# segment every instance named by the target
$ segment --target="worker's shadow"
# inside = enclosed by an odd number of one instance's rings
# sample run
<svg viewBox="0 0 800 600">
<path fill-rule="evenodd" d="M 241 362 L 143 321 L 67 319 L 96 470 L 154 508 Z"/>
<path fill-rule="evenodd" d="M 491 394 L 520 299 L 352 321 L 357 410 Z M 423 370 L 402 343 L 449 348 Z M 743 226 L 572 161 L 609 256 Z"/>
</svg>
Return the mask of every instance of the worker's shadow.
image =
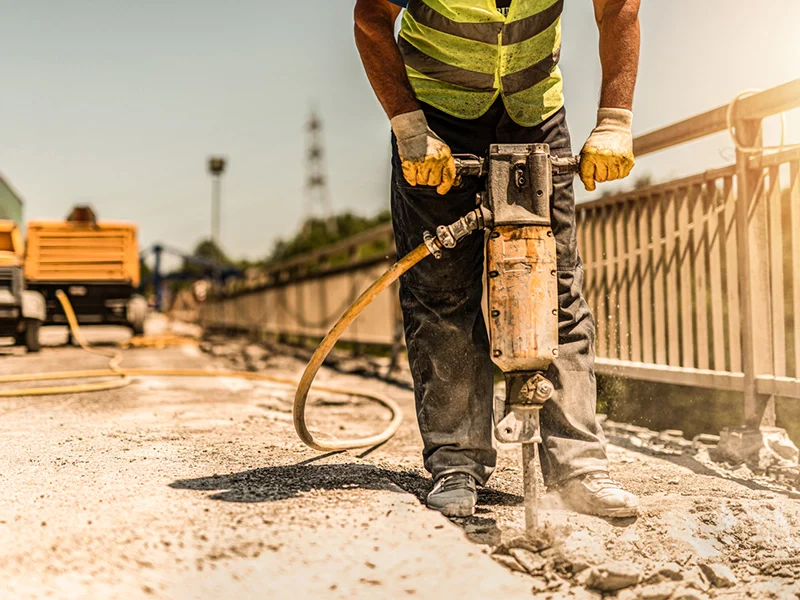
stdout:
<svg viewBox="0 0 800 600">
<path fill-rule="evenodd" d="M 274 502 L 294 498 L 313 490 L 342 490 L 371 489 L 413 494 L 423 505 L 432 480 L 414 471 L 394 471 L 364 464 L 300 464 L 260 468 L 236 473 L 174 481 L 169 487 L 176 489 L 212 492 L 208 497 L 213 500 L 238 503 Z M 479 543 L 491 543 L 499 540 L 500 532 L 491 514 L 490 506 L 522 505 L 523 497 L 483 487 L 479 492 L 477 516 L 456 521 L 470 539 Z"/>
<path fill-rule="evenodd" d="M 293 498 L 313 490 L 370 489 L 412 493 L 423 503 L 432 481 L 414 471 L 394 471 L 369 465 L 348 463 L 319 465 L 299 463 L 290 465 L 261 468 L 235 473 L 174 481 L 169 487 L 180 489 L 213 492 L 208 498 L 219 501 L 245 503 L 272 502 Z M 522 504 L 522 497 L 494 490 L 482 489 L 479 494 L 479 505 L 485 506 Z"/>
</svg>

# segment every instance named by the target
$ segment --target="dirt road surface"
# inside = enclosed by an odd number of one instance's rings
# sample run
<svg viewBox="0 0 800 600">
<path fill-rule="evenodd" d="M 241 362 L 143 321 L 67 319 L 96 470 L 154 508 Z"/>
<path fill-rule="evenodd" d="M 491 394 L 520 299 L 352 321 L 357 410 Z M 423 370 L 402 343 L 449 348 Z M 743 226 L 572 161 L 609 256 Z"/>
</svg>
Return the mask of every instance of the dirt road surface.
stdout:
<svg viewBox="0 0 800 600">
<path fill-rule="evenodd" d="M 119 390 L 74 395 L 0 400 L 0 484 L 0 598 L 366 598 L 600 598 L 604 593 L 621 598 L 799 598 L 798 567 L 763 561 L 796 557 L 800 542 L 800 506 L 793 495 L 719 473 L 689 456 L 662 457 L 609 445 L 615 477 L 641 497 L 643 509 L 639 519 L 611 521 L 573 514 L 548 497 L 543 515 L 556 535 L 556 545 L 541 552 L 508 547 L 523 526 L 519 448 L 501 448 L 499 467 L 488 488 L 481 490 L 477 516 L 452 522 L 423 508 L 429 481 L 421 467 L 412 393 L 406 388 L 325 369 L 318 379 L 339 386 L 371 387 L 400 401 L 407 419 L 395 439 L 374 451 L 319 455 L 296 440 L 291 421 L 292 391 L 279 386 L 228 379 L 143 379 Z M 378 430 L 387 416 L 383 410 L 359 399 L 316 395 L 311 404 L 313 429 L 341 436 L 360 435 Z M 59 344 L 62 331 L 46 332 L 47 347 L 37 356 L 10 350 L 0 358 L 0 374 L 104 367 L 104 359 Z M 207 354 L 193 346 L 125 350 L 125 366 L 219 369 L 231 367 L 228 358 Z M 304 363 L 287 355 L 265 353 L 257 358 L 264 372 L 297 378 Z M 99 329 L 88 334 L 93 341 L 115 342 L 128 336 L 123 330 Z"/>
</svg>

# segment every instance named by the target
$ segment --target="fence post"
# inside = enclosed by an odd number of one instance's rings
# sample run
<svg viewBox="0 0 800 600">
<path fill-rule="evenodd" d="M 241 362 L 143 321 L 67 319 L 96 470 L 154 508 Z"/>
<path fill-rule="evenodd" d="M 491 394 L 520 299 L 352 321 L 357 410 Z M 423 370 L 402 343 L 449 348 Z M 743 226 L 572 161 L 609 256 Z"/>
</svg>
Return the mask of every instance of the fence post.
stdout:
<svg viewBox="0 0 800 600">
<path fill-rule="evenodd" d="M 738 183 L 736 216 L 737 220 L 738 260 L 741 269 L 739 281 L 742 318 L 742 361 L 744 376 L 744 415 L 745 427 L 749 430 L 775 426 L 774 398 L 759 394 L 756 385 L 756 376 L 769 373 L 773 363 L 770 318 L 770 299 L 768 241 L 768 209 L 763 190 L 763 168 L 751 168 L 750 157 L 754 154 L 737 150 L 737 177 Z M 736 134 L 740 144 L 746 147 L 759 146 L 762 142 L 761 120 L 737 119 L 736 124 Z"/>
</svg>

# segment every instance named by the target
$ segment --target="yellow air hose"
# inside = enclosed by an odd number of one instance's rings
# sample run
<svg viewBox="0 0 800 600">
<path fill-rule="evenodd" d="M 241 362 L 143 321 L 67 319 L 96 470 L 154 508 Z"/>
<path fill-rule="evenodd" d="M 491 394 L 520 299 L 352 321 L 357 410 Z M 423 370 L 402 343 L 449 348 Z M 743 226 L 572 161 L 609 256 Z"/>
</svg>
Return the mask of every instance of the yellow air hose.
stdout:
<svg viewBox="0 0 800 600">
<path fill-rule="evenodd" d="M 398 430 L 402 420 L 402 411 L 395 401 L 383 395 L 354 389 L 323 386 L 315 386 L 315 391 L 366 398 L 384 406 L 392 413 L 390 423 L 381 433 L 365 438 L 325 441 L 317 440 L 307 428 L 305 418 L 307 398 L 314 378 L 331 350 L 347 328 L 378 294 L 392 284 L 402 275 L 431 253 L 426 244 L 422 244 L 396 263 L 377 280 L 349 307 L 317 348 L 308 364 L 300 381 L 256 373 L 237 371 L 211 371 L 196 369 L 127 369 L 121 367 L 122 353 L 118 351 L 107 351 L 91 347 L 82 335 L 76 316 L 67 296 L 59 289 L 57 296 L 64 310 L 73 337 L 84 351 L 109 358 L 109 365 L 107 369 L 21 374 L 0 376 L 0 384 L 37 382 L 63 380 L 105 379 L 114 378 L 109 381 L 17 390 L 0 390 L 0 398 L 10 398 L 81 393 L 108 390 L 122 387 L 131 383 L 131 377 L 197 377 L 234 378 L 297 387 L 293 408 L 294 425 L 299 436 L 305 444 L 318 451 L 339 451 L 374 446 L 384 443 Z"/>
<path fill-rule="evenodd" d="M 380 434 L 367 438 L 323 442 L 314 438 L 305 423 L 305 409 L 308 394 L 315 376 L 333 347 L 348 327 L 357 317 L 374 299 L 377 295 L 431 253 L 424 242 L 396 263 L 369 287 L 344 313 L 316 349 L 306 368 L 297 388 L 295 396 L 293 413 L 295 429 L 301 440 L 311 448 L 321 451 L 334 451 L 378 445 L 389 439 L 399 428 L 402 418 L 402 414 L 399 408 L 391 399 L 381 396 L 378 401 L 390 408 L 394 415 L 388 427 Z"/>
</svg>

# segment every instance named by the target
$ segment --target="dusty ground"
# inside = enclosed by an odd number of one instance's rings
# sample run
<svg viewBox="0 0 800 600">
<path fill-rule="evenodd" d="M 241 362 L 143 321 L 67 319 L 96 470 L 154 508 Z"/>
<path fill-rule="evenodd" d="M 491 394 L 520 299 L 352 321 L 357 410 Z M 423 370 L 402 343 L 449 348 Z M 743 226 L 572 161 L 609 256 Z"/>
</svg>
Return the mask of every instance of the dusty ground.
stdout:
<svg viewBox="0 0 800 600">
<path fill-rule="evenodd" d="M 688 456 L 653 456 L 646 450 L 609 446 L 615 477 L 641 497 L 644 512 L 637 520 L 611 521 L 571 514 L 551 499 L 543 516 L 557 531 L 559 544 L 540 553 L 506 547 L 522 528 L 521 481 L 517 447 L 501 448 L 499 469 L 487 489 L 481 490 L 477 516 L 452 523 L 420 504 L 430 482 L 421 470 L 411 391 L 405 388 L 325 369 L 319 379 L 341 386 L 372 387 L 400 401 L 407 418 L 398 436 L 374 451 L 320 456 L 296 440 L 291 422 L 289 389 L 226 379 L 144 380 L 111 392 L 31 399 L 0 400 L 0 440 L 5 448 L 0 459 L 0 577 L 2 598 L 401 598 L 601 598 L 600 592 L 586 589 L 632 583 L 619 598 L 796 598 L 800 589 L 795 568 L 759 563 L 767 559 L 793 557 L 800 546 L 800 506 L 791 491 L 774 489 Z M 320 397 L 313 407 L 313 427 L 339 435 L 364 434 L 379 428 L 385 415 L 370 404 L 347 398 Z M 0 373 L 101 367 L 105 361 L 74 348 L 48 347 L 37 357 L 10 352 L 0 358 Z M 126 350 L 126 366 L 224 368 L 232 361 L 189 347 Z M 273 353 L 243 362 L 282 376 L 299 376 L 302 361 Z M 93 340 L 120 340 L 127 334 L 114 330 L 92 331 Z M 52 332 L 47 340 L 58 344 L 60 332 Z M 521 562 L 534 574 L 518 573 Z M 616 571 L 616 584 L 603 576 Z"/>
</svg>

